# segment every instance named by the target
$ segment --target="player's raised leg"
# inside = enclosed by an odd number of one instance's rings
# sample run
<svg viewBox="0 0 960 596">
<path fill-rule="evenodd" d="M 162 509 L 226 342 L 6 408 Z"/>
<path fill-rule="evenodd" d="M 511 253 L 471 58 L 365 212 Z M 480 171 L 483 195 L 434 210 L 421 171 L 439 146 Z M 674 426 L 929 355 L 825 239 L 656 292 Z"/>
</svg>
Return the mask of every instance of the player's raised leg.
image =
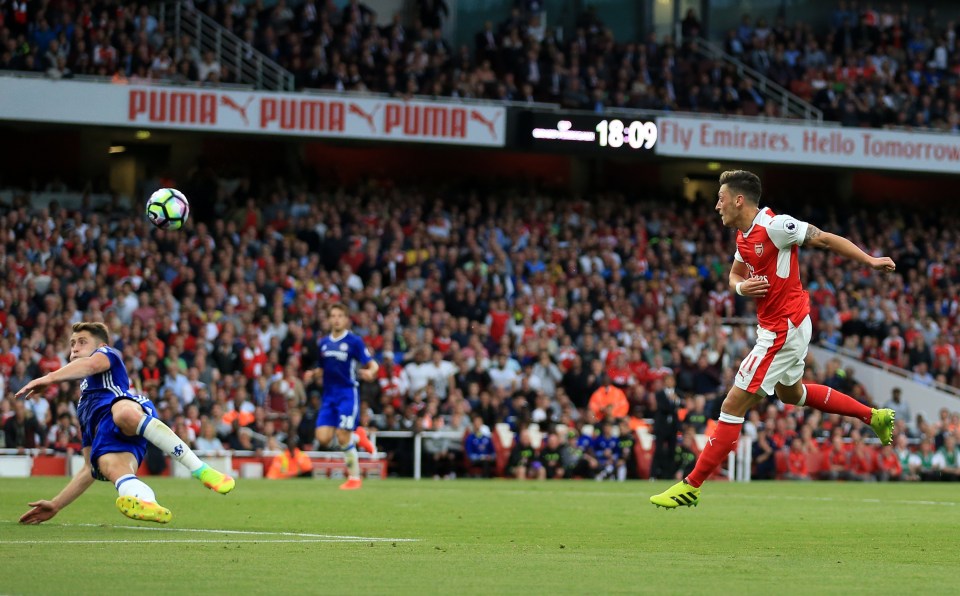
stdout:
<svg viewBox="0 0 960 596">
<path fill-rule="evenodd" d="M 221 494 L 226 494 L 234 488 L 235 482 L 233 478 L 216 470 L 205 463 L 193 452 L 191 448 L 164 423 L 146 412 L 133 400 L 120 400 L 112 406 L 113 419 L 117 426 L 126 434 L 133 436 L 139 435 L 188 468 L 194 478 L 198 479 L 207 487 Z"/>
<path fill-rule="evenodd" d="M 883 445 L 889 445 L 892 441 L 895 419 L 895 412 L 890 409 L 874 409 L 861 403 L 854 398 L 830 387 L 817 384 L 804 384 L 799 387 L 800 398 L 795 401 L 789 401 L 787 395 L 781 396 L 781 385 L 777 389 L 778 397 L 786 403 L 794 403 L 799 406 L 807 406 L 828 413 L 834 413 L 855 418 L 871 426 Z M 796 388 L 789 393 L 797 393 Z"/>
<path fill-rule="evenodd" d="M 353 441 L 354 439 L 355 444 L 368 453 L 375 454 L 376 450 L 363 427 L 358 425 L 353 434 L 354 434 Z"/>
<path fill-rule="evenodd" d="M 785 403 L 800 406 L 807 406 L 828 413 L 833 413 L 855 418 L 871 426 L 883 445 L 889 445 L 892 441 L 895 419 L 895 412 L 890 409 L 874 409 L 861 403 L 854 398 L 830 387 L 822 385 L 809 383 L 805 384 L 799 380 L 790 384 L 777 383 L 775 392 L 778 398 Z"/>
<path fill-rule="evenodd" d="M 137 477 L 136 472 L 138 465 L 137 458 L 130 452 L 103 453 L 97 460 L 97 467 L 101 476 L 114 483 L 119 495 L 116 501 L 116 505 L 120 512 L 131 519 L 161 523 L 167 523 L 171 521 L 172 517 L 171 511 L 157 502 L 157 498 L 152 488 Z"/>
</svg>

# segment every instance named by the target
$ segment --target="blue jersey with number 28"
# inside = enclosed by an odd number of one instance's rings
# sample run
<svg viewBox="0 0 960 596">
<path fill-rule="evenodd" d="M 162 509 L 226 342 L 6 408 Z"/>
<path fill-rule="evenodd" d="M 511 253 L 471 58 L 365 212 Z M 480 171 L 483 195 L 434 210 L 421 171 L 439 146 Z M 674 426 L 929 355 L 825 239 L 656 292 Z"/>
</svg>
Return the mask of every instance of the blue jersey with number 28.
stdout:
<svg viewBox="0 0 960 596">
<path fill-rule="evenodd" d="M 359 385 L 357 374 L 357 368 L 373 360 L 362 339 L 354 333 L 348 331 L 338 339 L 328 335 L 321 340 L 319 353 L 320 359 L 319 365 L 323 370 L 323 386 L 325 394 L 347 391 L 353 392 Z"/>
</svg>

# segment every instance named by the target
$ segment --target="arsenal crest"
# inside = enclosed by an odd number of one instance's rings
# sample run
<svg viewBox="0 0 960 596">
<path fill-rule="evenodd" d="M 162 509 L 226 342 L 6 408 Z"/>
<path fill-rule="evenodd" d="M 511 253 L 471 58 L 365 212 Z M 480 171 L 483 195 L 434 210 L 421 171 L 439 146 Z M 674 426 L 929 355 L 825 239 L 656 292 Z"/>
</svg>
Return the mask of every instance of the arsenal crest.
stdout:
<svg viewBox="0 0 960 596">
<path fill-rule="evenodd" d="M 755 253 L 758 257 L 762 256 L 763 250 L 763 244 L 761 243 L 756 243 L 754 248 L 755 252 Z"/>
</svg>

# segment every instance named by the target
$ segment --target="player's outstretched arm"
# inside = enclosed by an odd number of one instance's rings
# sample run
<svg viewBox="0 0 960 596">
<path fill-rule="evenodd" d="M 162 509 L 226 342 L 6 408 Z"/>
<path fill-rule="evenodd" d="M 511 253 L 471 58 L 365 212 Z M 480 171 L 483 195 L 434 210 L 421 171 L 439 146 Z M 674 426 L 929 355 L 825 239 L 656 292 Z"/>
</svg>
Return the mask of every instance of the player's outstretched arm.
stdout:
<svg viewBox="0 0 960 596">
<path fill-rule="evenodd" d="M 61 510 L 71 503 L 93 484 L 94 480 L 91 473 L 91 468 L 89 459 L 91 448 L 83 448 L 84 464 L 82 468 L 59 494 L 51 500 L 41 500 L 29 503 L 31 509 L 19 518 L 19 523 L 27 525 L 39 524 L 52 518 Z"/>
<path fill-rule="evenodd" d="M 104 354 L 98 352 L 89 357 L 79 358 L 71 362 L 57 370 L 29 382 L 16 393 L 17 398 L 28 396 L 35 392 L 42 392 L 49 386 L 60 382 L 81 379 L 94 374 L 102 373 L 110 368 L 109 358 Z"/>
<path fill-rule="evenodd" d="M 844 257 L 866 265 L 876 270 L 883 271 L 895 271 L 895 262 L 890 257 L 873 257 L 866 253 L 845 237 L 823 231 L 812 225 L 808 225 L 803 245 L 816 248 L 826 249 Z"/>
<path fill-rule="evenodd" d="M 379 367 L 378 362 L 371 360 L 359 370 L 361 379 L 368 382 L 372 382 L 376 380 Z"/>
</svg>

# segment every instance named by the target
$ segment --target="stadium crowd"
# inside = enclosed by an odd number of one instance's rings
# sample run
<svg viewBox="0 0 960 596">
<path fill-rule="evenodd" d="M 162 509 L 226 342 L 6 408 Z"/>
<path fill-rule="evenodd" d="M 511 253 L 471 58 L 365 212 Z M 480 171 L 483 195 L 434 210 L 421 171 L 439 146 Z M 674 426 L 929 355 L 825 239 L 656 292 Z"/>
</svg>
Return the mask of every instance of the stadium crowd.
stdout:
<svg viewBox="0 0 960 596">
<path fill-rule="evenodd" d="M 327 306 L 338 301 L 351 307 L 353 327 L 382 365 L 379 382 L 362 384 L 362 425 L 380 430 L 454 430 L 466 440 L 427 440 L 425 463 L 432 474 L 505 472 L 519 477 L 624 477 L 637 475 L 634 429 L 656 436 L 651 473 L 669 478 L 691 464 L 697 453 L 697 435 L 708 433 L 735 368 L 754 342 L 753 303 L 731 294 L 725 281 L 732 257 L 732 241 L 707 200 L 688 202 L 667 198 L 640 202 L 614 193 L 599 193 L 590 200 L 538 191 L 400 187 L 387 180 L 372 180 L 358 187 L 306 188 L 218 177 L 205 195 L 199 178 L 179 183 L 188 195 L 217 197 L 198 209 L 184 231 L 154 230 L 145 218 L 117 217 L 131 209 L 69 210 L 57 206 L 30 208 L 29 193 L 18 193 L 0 215 L 0 385 L 0 422 L 6 447 L 77 450 L 76 384 L 65 383 L 25 402 L 11 396 L 31 378 L 65 365 L 71 323 L 92 319 L 107 322 L 137 389 L 153 398 L 165 422 L 203 451 L 274 450 L 287 443 L 311 448 L 322 380 L 303 381 L 305 372 L 317 366 L 317 341 L 326 331 Z M 810 290 L 817 339 L 911 368 L 916 379 L 958 385 L 958 284 L 956 215 L 937 214 L 937 237 L 929 236 L 932 214 L 883 209 L 848 213 L 808 204 L 795 214 L 898 261 L 897 275 L 877 275 L 820 251 L 801 250 L 801 273 Z M 821 368 L 810 365 L 806 375 L 877 406 L 893 400 L 898 413 L 897 472 L 890 450 L 865 445 L 863 424 L 770 402 L 751 413 L 744 432 L 754 438 L 756 476 L 928 477 L 955 474 L 960 413 L 910 411 L 908 396 L 872 396 L 834 361 Z M 408 473 L 412 465 L 409 440 L 381 439 L 394 472 Z M 517 438 L 504 470 L 495 468 L 497 428 L 505 424 Z M 176 180 L 149 180 L 147 186 L 174 185 Z"/>
<path fill-rule="evenodd" d="M 382 27 L 375 12 L 357 0 L 338 10 L 332 1 L 278 2 L 268 8 L 235 0 L 224 2 L 194 0 L 192 4 L 294 74 L 297 88 L 384 92 L 401 98 L 413 95 L 559 103 L 570 108 L 596 110 L 622 108 L 749 115 L 786 116 L 733 68 L 698 52 L 691 40 L 701 35 L 702 25 L 692 9 L 683 21 L 681 39 L 651 35 L 641 40 L 618 40 L 590 8 L 577 18 L 575 29 L 563 35 L 547 24 L 540 2 L 520 2 L 501 23 L 488 22 L 475 36 L 474 45 L 455 48 L 442 35 L 441 22 L 448 12 L 444 0 L 421 0 L 418 20 L 405 24 L 399 14 Z M 811 23 L 744 16 L 740 25 L 717 42 L 730 54 L 821 109 L 827 118 L 847 126 L 895 126 L 960 131 L 957 24 L 904 2 L 898 10 L 875 10 L 872 4 L 840 1 L 829 22 Z M 0 69 L 39 71 L 57 79 L 83 73 L 111 76 L 119 82 L 161 80 L 184 84 L 216 84 L 235 81 L 235 72 L 210 52 L 199 52 L 188 35 L 176 40 L 146 4 L 134 2 L 68 2 L 53 0 L 43 3 L 3 2 L 0 17 Z"/>
</svg>

